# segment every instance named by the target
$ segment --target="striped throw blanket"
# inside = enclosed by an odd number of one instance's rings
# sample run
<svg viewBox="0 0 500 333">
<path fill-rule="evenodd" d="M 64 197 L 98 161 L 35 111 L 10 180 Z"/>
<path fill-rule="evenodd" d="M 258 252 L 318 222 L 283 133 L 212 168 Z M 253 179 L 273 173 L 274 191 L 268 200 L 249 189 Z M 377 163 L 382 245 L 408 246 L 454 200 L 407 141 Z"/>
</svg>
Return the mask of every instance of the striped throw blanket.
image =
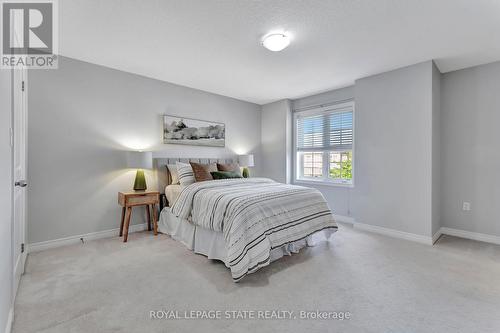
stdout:
<svg viewBox="0 0 500 333">
<path fill-rule="evenodd" d="M 314 233 L 327 228 L 337 229 L 334 219 L 321 193 L 315 189 L 298 186 L 281 184 L 265 178 L 252 178 L 248 179 L 229 179 L 198 182 L 185 187 L 170 210 L 177 218 L 190 219 L 195 225 L 223 233 L 228 254 L 228 262 L 234 281 L 238 281 L 248 274 L 254 272 L 260 268 L 269 264 L 271 250 L 291 242 L 302 239 Z"/>
</svg>

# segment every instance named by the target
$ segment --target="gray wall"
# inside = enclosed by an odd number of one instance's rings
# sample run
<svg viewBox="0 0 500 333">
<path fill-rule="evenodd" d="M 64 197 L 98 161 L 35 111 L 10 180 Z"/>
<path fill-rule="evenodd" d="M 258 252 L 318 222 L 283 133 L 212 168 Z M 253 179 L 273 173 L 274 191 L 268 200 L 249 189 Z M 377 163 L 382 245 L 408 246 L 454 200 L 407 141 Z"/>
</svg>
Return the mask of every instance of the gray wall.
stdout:
<svg viewBox="0 0 500 333">
<path fill-rule="evenodd" d="M 357 222 L 369 224 L 425 236 L 431 236 L 432 157 L 432 61 L 418 64 L 356 81 L 355 88 L 356 111 L 355 120 L 355 186 L 353 190 L 352 211 Z"/>
<path fill-rule="evenodd" d="M 261 139 L 261 115 L 260 106 L 213 94 L 135 75 L 67 58 L 60 58 L 58 70 L 38 70 L 30 73 L 29 84 L 29 132 L 28 153 L 30 186 L 28 193 L 28 241 L 32 243 L 115 228 L 119 227 L 120 210 L 117 204 L 117 192 L 132 188 L 135 171 L 125 169 L 125 151 L 132 148 L 154 150 L 156 156 L 173 157 L 227 157 L 245 153 L 254 153 L 256 166 L 251 173 L 258 176 L 261 163 L 260 147 Z M 162 122 L 161 115 L 165 113 L 226 123 L 226 148 L 221 148 L 168 145 L 162 145 Z M 138 210 L 133 212 L 133 223 L 144 222 L 144 212 Z M 149 187 L 154 189 L 155 183 L 151 173 L 147 174 Z"/>
<path fill-rule="evenodd" d="M 442 117 L 441 128 L 441 152 L 442 158 L 441 175 L 442 191 L 441 195 L 442 219 L 442 226 L 500 236 L 500 128 L 500 62 L 491 64 L 480 66 L 444 74 L 442 79 L 441 92 Z M 471 203 L 471 211 L 462 211 L 462 201 L 467 201 Z"/>
<path fill-rule="evenodd" d="M 294 100 L 293 109 L 355 97 L 355 185 L 353 189 L 316 185 L 326 198 L 335 214 L 355 217 L 355 221 L 428 236 L 434 235 L 441 226 L 492 235 L 500 236 L 499 209 L 500 193 L 500 151 L 497 146 L 500 141 L 500 95 L 497 90 L 500 85 L 500 62 L 443 74 L 442 75 L 432 61 L 423 63 L 374 76 L 358 80 L 355 86 Z M 462 211 L 462 204 L 465 200 L 472 204 L 472 211 Z M 392 156 L 392 161 L 383 156 Z"/>
<path fill-rule="evenodd" d="M 11 110 L 12 93 L 11 88 L 11 72 L 6 70 L 0 70 L 0 132 L 2 135 L 0 142 L 0 176 L 0 242 L 0 330 L 5 330 L 9 313 L 12 302 L 13 271 L 12 254 L 12 222 L 11 218 L 12 206 L 12 152 L 10 144 Z"/>
<path fill-rule="evenodd" d="M 351 188 L 345 187 L 321 185 L 308 185 L 308 186 L 314 187 L 321 191 L 335 215 L 350 216 L 351 212 L 350 202 L 351 198 Z M 332 102 L 341 101 L 354 98 L 354 86 L 344 88 L 299 99 L 293 101 L 292 107 L 294 110 L 310 106 L 318 105 Z M 295 179 L 294 173 L 291 179 Z"/>
<path fill-rule="evenodd" d="M 433 103 L 439 103 L 432 97 L 432 85 L 433 63 L 429 61 L 393 71 L 357 80 L 355 86 L 295 100 L 293 104 L 294 109 L 317 104 L 355 98 L 355 151 L 354 158 L 355 168 L 354 188 L 315 185 L 323 194 L 335 214 L 354 217 L 357 222 L 368 224 L 426 236 L 431 236 L 433 212 L 432 200 L 433 182 L 432 174 L 433 160 Z"/>
<path fill-rule="evenodd" d="M 261 140 L 262 146 L 262 169 L 266 176 L 279 182 L 286 183 L 290 183 L 291 165 L 291 146 L 292 142 L 291 131 L 291 104 L 289 100 L 280 101 L 268 104 L 262 106 L 262 114 L 261 125 L 262 136 Z"/>
<path fill-rule="evenodd" d="M 124 149 L 137 148 L 156 150 L 155 156 L 205 157 L 228 156 L 250 152 L 255 154 L 256 166 L 251 174 L 267 176 L 286 183 L 290 171 L 292 132 L 289 108 L 293 109 L 352 98 L 356 99 L 355 188 L 317 185 L 336 215 L 352 216 L 359 222 L 429 236 L 433 234 L 442 226 L 496 235 L 500 235 L 497 204 L 500 198 L 498 135 L 500 97 L 496 90 L 500 83 L 500 62 L 441 75 L 431 61 L 358 80 L 354 86 L 291 101 L 281 101 L 263 106 L 262 117 L 259 106 L 70 59 L 63 58 L 58 71 L 34 71 L 30 76 L 29 167 L 30 171 L 28 238 L 31 243 L 118 227 L 119 211 L 116 202 L 116 191 L 131 188 L 134 171 L 124 169 Z M 201 148 L 161 144 L 161 117 L 164 113 L 225 122 L 227 129 L 227 148 Z M 462 201 L 472 202 L 471 212 L 462 212 Z M 142 215 L 135 214 L 134 223 L 144 222 Z M 156 184 L 149 173 L 150 188 Z"/>
</svg>

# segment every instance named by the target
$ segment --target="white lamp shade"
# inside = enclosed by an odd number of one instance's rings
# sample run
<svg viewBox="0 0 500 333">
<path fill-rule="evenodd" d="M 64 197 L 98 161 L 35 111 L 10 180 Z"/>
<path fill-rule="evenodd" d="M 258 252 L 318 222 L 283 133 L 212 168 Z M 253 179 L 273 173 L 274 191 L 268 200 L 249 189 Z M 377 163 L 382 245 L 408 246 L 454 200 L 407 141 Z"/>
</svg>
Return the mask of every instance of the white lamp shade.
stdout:
<svg viewBox="0 0 500 333">
<path fill-rule="evenodd" d="M 254 157 L 252 154 L 249 154 L 245 155 L 240 155 L 239 154 L 238 159 L 240 166 L 245 167 L 253 167 L 254 165 Z"/>
<path fill-rule="evenodd" d="M 152 169 L 152 152 L 140 151 L 128 151 L 127 154 L 127 165 L 129 168 L 140 169 Z"/>
</svg>

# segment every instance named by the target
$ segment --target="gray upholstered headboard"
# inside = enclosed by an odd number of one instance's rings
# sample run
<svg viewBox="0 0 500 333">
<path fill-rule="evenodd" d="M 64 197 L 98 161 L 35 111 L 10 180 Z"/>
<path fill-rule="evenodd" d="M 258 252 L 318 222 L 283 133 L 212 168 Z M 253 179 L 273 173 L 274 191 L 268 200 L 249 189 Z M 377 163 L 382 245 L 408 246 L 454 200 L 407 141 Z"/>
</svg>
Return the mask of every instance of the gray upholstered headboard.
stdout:
<svg viewBox="0 0 500 333">
<path fill-rule="evenodd" d="M 171 184 L 171 177 L 166 164 L 175 164 L 177 161 L 185 163 L 193 162 L 205 164 L 214 163 L 230 164 L 236 161 L 236 158 L 153 158 L 153 166 L 156 171 L 158 184 L 158 191 L 163 194 L 167 185 Z"/>
</svg>

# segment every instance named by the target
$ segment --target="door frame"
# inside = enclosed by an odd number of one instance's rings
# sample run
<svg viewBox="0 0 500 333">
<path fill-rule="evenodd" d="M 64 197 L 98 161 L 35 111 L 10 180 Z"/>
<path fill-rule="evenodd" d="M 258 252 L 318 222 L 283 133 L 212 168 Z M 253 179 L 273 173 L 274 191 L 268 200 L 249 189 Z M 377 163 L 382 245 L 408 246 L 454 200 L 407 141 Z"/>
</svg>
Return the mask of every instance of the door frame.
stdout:
<svg viewBox="0 0 500 333">
<path fill-rule="evenodd" d="M 11 130 L 12 178 L 12 191 L 11 208 L 12 212 L 11 219 L 11 227 L 12 247 L 11 252 L 12 260 L 12 267 L 13 281 L 12 289 L 13 303 L 15 300 L 21 277 L 24 273 L 28 250 L 26 243 L 27 213 L 27 188 L 23 189 L 24 193 L 24 217 L 20 226 L 21 234 L 21 239 L 19 244 L 15 231 L 17 226 L 15 206 L 15 193 L 17 189 L 14 184 L 17 180 L 15 171 L 16 163 L 16 146 L 15 139 L 16 135 L 15 131 L 16 127 L 16 103 L 20 103 L 16 98 L 16 89 L 21 90 L 21 104 L 23 109 L 24 117 L 22 126 L 24 127 L 24 175 L 27 179 L 27 163 L 28 123 L 28 70 L 24 68 L 12 70 L 12 78 L 11 82 L 12 86 Z M 21 75 L 20 81 L 21 86 L 17 85 L 16 75 Z M 21 251 L 19 258 L 15 257 L 22 245 L 24 251 Z"/>
</svg>

